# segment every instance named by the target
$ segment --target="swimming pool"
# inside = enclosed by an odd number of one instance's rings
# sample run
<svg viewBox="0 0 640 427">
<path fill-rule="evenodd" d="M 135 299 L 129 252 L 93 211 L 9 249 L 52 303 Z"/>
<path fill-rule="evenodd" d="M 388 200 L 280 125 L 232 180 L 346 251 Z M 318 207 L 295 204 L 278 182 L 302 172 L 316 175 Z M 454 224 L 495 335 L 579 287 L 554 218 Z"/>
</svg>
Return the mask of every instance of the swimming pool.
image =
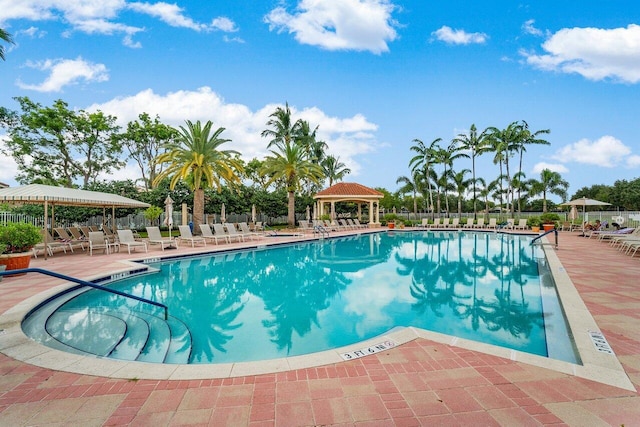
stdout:
<svg viewBox="0 0 640 427">
<path fill-rule="evenodd" d="M 575 362 L 570 336 L 554 291 L 540 282 L 544 258 L 539 248 L 530 246 L 530 237 L 497 233 L 450 232 L 386 232 L 205 256 L 176 259 L 152 264 L 160 273 L 135 276 L 110 284 L 113 288 L 167 304 L 170 316 L 169 322 L 159 322 L 160 314 L 149 306 L 99 291 L 80 291 L 65 301 L 51 300 L 41 316 L 36 312 L 22 322 L 25 332 L 43 343 L 69 351 L 84 352 L 123 359 L 176 363 L 223 363 L 268 359 L 305 354 L 343 346 L 378 336 L 398 326 L 412 326 L 544 356 Z"/>
</svg>

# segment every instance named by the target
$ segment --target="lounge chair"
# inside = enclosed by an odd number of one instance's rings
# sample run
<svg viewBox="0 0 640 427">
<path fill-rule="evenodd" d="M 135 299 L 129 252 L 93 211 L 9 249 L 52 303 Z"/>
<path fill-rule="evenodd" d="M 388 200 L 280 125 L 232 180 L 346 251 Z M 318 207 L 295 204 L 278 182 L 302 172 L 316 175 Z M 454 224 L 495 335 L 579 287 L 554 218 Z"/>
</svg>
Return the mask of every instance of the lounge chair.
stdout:
<svg viewBox="0 0 640 427">
<path fill-rule="evenodd" d="M 93 231 L 95 231 L 86 226 L 80 226 L 80 229 L 86 240 L 87 239 L 88 241 L 89 237 L 89 233 Z M 98 231 L 100 230 L 96 230 L 96 232 Z"/>
<path fill-rule="evenodd" d="M 364 224 L 360 223 L 359 219 L 358 218 L 354 218 L 353 221 L 356 226 L 360 228 L 368 228 L 368 224 Z"/>
<path fill-rule="evenodd" d="M 448 218 L 444 218 L 442 221 L 442 225 L 440 225 L 444 228 L 448 228 L 449 227 L 450 219 Z"/>
<path fill-rule="evenodd" d="M 238 225 L 241 233 L 246 237 L 248 237 L 254 239 L 258 239 L 263 238 L 263 235 L 259 233 L 251 231 L 249 225 L 245 222 L 240 222 Z"/>
<path fill-rule="evenodd" d="M 225 228 L 229 237 L 229 239 L 234 238 L 238 238 L 240 242 L 245 240 L 245 236 L 243 234 L 239 233 L 234 224 L 235 223 L 225 223 Z"/>
<path fill-rule="evenodd" d="M 81 230 L 77 227 L 70 227 L 69 226 L 68 231 L 75 240 L 79 240 L 86 241 L 87 237 L 82 234 Z"/>
<path fill-rule="evenodd" d="M 131 248 L 142 247 L 144 247 L 145 252 L 148 252 L 147 244 L 141 241 L 136 241 L 132 231 L 130 230 L 117 230 L 118 238 L 120 245 L 126 245 L 128 250 L 129 255 L 131 252 Z"/>
<path fill-rule="evenodd" d="M 299 221 L 298 224 L 298 228 L 301 232 L 306 233 L 313 233 L 314 230 L 313 229 L 309 224 L 307 221 Z"/>
<path fill-rule="evenodd" d="M 89 255 L 92 256 L 94 250 L 98 250 L 102 249 L 104 254 L 109 254 L 109 241 L 101 230 L 96 232 L 91 231 L 88 238 L 89 246 Z"/>
<path fill-rule="evenodd" d="M 201 234 L 202 232 L 202 238 L 209 241 L 213 240 L 216 244 L 218 244 L 218 240 L 222 239 L 223 241 L 228 243 L 230 241 L 229 240 L 226 235 L 227 234 L 223 235 L 214 234 L 209 224 L 200 224 Z"/>
<path fill-rule="evenodd" d="M 202 237 L 197 236 L 193 236 L 191 232 L 191 228 L 187 225 L 179 225 L 178 228 L 181 235 L 177 238 L 181 241 L 187 241 L 191 243 L 194 248 L 196 243 L 202 243 L 206 247 L 206 240 Z"/>
<path fill-rule="evenodd" d="M 167 237 L 162 237 L 159 227 L 155 226 L 148 226 L 146 228 L 148 236 L 148 243 L 151 245 L 159 244 L 164 252 L 165 247 L 171 247 L 175 245 L 176 249 L 178 247 L 178 243 L 175 239 Z"/>
<path fill-rule="evenodd" d="M 496 229 L 497 227 L 497 219 L 495 218 L 490 218 L 488 223 L 487 226 L 488 229 Z"/>
<path fill-rule="evenodd" d="M 221 238 L 225 238 L 227 242 L 231 243 L 231 238 L 229 234 L 225 229 L 224 225 L 222 224 L 216 223 L 214 224 L 213 225 L 213 230 L 215 235 Z M 240 241 L 239 237 L 238 239 L 237 237 L 238 241 Z"/>
<path fill-rule="evenodd" d="M 479 218 L 478 217 L 477 222 L 474 226 L 474 228 L 484 228 L 484 218 Z"/>
<path fill-rule="evenodd" d="M 73 254 L 73 244 L 69 241 L 59 240 L 55 240 L 50 233 L 48 229 L 41 229 L 41 233 L 43 237 L 43 241 L 46 241 L 48 245 L 50 245 L 51 250 L 58 248 L 64 249 L 65 254 L 67 247 Z"/>
<path fill-rule="evenodd" d="M 258 231 L 264 232 L 265 230 L 265 226 L 264 228 L 263 222 L 259 221 L 257 222 L 256 222 L 253 228 L 253 230 L 256 232 L 260 232 Z"/>
<path fill-rule="evenodd" d="M 474 226 L 474 219 L 472 218 L 467 218 L 467 220 L 466 224 L 463 225 L 463 228 L 473 228 Z"/>
<path fill-rule="evenodd" d="M 513 228 L 513 229 L 526 230 L 528 226 L 527 225 L 527 219 L 525 218 L 521 219 L 519 219 L 518 225 L 514 225 Z"/>
<path fill-rule="evenodd" d="M 457 217 L 452 219 L 450 224 L 449 224 L 448 228 L 459 228 L 459 223 L 460 219 Z"/>
<path fill-rule="evenodd" d="M 428 228 L 438 228 L 440 226 L 441 220 L 440 218 L 434 218 L 433 223 L 428 226 Z"/>
<path fill-rule="evenodd" d="M 345 219 L 341 219 L 340 218 L 339 223 L 343 229 L 354 229 L 354 227 L 352 225 L 348 224 L 346 220 Z"/>
<path fill-rule="evenodd" d="M 68 243 L 71 247 L 71 248 L 80 246 L 84 251 L 85 247 L 85 243 L 84 239 L 76 239 L 72 236 L 67 233 L 66 229 L 62 227 L 54 228 L 54 230 L 63 242 Z"/>
<path fill-rule="evenodd" d="M 32 249 L 33 254 L 36 259 L 38 255 L 38 251 L 42 251 L 43 255 L 46 252 L 49 256 L 53 256 L 54 250 L 58 249 L 62 249 L 66 254 L 67 244 L 59 241 L 54 241 L 50 234 L 47 230 L 42 229 L 40 232 L 44 240 L 46 233 L 47 239 L 47 243 L 41 242 L 36 244 Z"/>
</svg>

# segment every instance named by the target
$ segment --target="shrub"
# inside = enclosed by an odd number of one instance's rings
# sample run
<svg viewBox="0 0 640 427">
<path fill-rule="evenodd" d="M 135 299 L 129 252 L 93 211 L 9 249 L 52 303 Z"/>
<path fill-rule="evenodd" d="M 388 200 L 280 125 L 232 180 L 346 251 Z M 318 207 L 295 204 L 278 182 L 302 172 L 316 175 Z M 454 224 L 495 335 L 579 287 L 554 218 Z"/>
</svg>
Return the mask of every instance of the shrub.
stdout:
<svg viewBox="0 0 640 427">
<path fill-rule="evenodd" d="M 530 228 L 533 227 L 540 227 L 541 223 L 540 217 L 536 216 L 532 216 L 527 219 L 527 224 Z"/>
<path fill-rule="evenodd" d="M 31 224 L 22 222 L 20 223 L 9 223 L 5 226 L 0 226 L 0 245 L 5 245 L 5 252 L 10 254 L 17 253 L 28 252 L 38 243 L 42 240 L 39 228 Z"/>
</svg>

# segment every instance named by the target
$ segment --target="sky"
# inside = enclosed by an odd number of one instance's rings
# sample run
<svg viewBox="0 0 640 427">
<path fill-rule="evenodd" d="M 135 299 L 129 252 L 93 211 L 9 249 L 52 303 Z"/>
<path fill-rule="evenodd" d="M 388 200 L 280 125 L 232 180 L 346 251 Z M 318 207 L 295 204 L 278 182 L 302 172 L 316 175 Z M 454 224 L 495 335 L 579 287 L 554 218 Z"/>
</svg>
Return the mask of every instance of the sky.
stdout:
<svg viewBox="0 0 640 427">
<path fill-rule="evenodd" d="M 144 112 L 176 127 L 188 120 L 212 121 L 215 127 L 227 128 L 221 136 L 232 140 L 223 147 L 241 152 L 245 160 L 267 156 L 267 139 L 260 137 L 272 112 L 288 102 L 295 119 L 301 118 L 318 127 L 318 138 L 328 143 L 328 153 L 337 157 L 353 171 L 344 180 L 397 191 L 396 178 L 410 175 L 411 148 L 416 138 L 427 144 L 440 137 L 444 146 L 475 124 L 479 131 L 491 126 L 503 129 L 513 122 L 525 120 L 532 131 L 549 129 L 548 146 L 529 146 L 522 165 L 528 178 L 538 178 L 544 167 L 560 173 L 569 184 L 570 196 L 582 187 L 640 178 L 640 1 L 537 1 L 321 0 L 147 1 L 109 0 L 0 0 L 0 27 L 12 34 L 15 45 L 4 44 L 6 60 L 0 62 L 0 106 L 18 111 L 14 97 L 25 96 L 48 107 L 59 98 L 76 110 L 101 111 L 116 116 L 123 127 Z M 476 159 L 477 175 L 491 181 L 499 174 L 491 154 Z M 15 186 L 16 164 L 0 154 L 0 181 Z M 108 179 L 139 179 L 138 167 L 132 164 Z M 470 159 L 455 162 L 454 170 L 471 169 Z"/>
</svg>

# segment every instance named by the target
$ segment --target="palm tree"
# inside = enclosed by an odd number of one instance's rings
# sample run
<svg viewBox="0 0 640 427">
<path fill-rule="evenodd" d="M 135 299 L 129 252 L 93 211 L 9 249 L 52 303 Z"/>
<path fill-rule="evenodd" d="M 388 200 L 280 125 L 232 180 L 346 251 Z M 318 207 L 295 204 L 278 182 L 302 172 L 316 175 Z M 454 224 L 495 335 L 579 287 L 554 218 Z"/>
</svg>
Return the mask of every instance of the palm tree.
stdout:
<svg viewBox="0 0 640 427">
<path fill-rule="evenodd" d="M 5 29 L 0 28 L 0 40 L 10 44 L 14 44 L 11 34 L 10 34 L 4 30 Z M 0 45 L 0 59 L 5 60 L 5 49 L 4 47 Z"/>
<path fill-rule="evenodd" d="M 269 150 L 273 154 L 265 158 L 261 174 L 269 177 L 268 181 L 268 185 L 279 179 L 284 180 L 288 196 L 288 225 L 295 228 L 295 194 L 305 180 L 310 180 L 317 184 L 322 180 L 323 174 L 321 167 L 308 159 L 303 149 L 293 141 L 282 143 L 276 143 L 278 150 Z"/>
<path fill-rule="evenodd" d="M 291 112 L 287 102 L 285 108 L 277 107 L 275 111 L 270 115 L 271 119 L 267 122 L 267 126 L 271 126 L 275 129 L 267 129 L 262 131 L 261 136 L 264 137 L 270 137 L 271 139 L 267 148 L 270 148 L 274 145 L 279 145 L 281 149 L 292 143 L 299 134 L 299 131 L 302 126 L 302 120 L 298 120 L 292 124 Z"/>
<path fill-rule="evenodd" d="M 508 186 L 506 194 L 507 194 L 507 209 L 508 207 L 513 215 L 513 190 L 511 184 L 511 180 L 509 163 L 509 159 L 512 155 L 512 152 L 518 149 L 519 145 L 519 140 L 523 138 L 522 127 L 518 122 L 512 122 L 503 130 L 493 127 L 487 128 L 490 133 L 490 137 L 494 142 L 496 150 L 496 155 L 505 166 L 505 178 Z M 496 163 L 496 159 L 494 159 L 494 163 Z M 502 176 L 502 168 L 500 172 Z"/>
<path fill-rule="evenodd" d="M 475 162 L 475 158 L 488 150 L 489 134 L 486 129 L 479 134 L 478 133 L 475 124 L 472 124 L 468 134 L 461 133 L 452 141 L 455 143 L 459 143 L 461 148 L 472 151 L 470 157 L 472 161 L 472 182 L 476 183 Z M 477 220 L 477 203 L 476 188 L 474 184 L 473 189 L 473 204 L 474 220 Z"/>
<path fill-rule="evenodd" d="M 569 187 L 569 183 L 562 179 L 561 175 L 557 172 L 552 171 L 548 169 L 542 169 L 540 177 L 540 181 L 534 180 L 535 179 L 529 181 L 530 187 L 530 196 L 542 194 L 543 198 L 543 212 L 547 212 L 547 194 L 550 193 L 558 196 L 562 198 L 563 202 L 567 200 L 567 191 Z"/>
<path fill-rule="evenodd" d="M 350 174 L 351 170 L 347 168 L 345 164 L 341 162 L 339 158 L 332 155 L 326 157 L 321 161 L 320 165 L 322 168 L 324 175 L 329 181 L 329 188 L 333 185 L 334 181 L 339 181 L 343 179 L 345 175 Z"/>
<path fill-rule="evenodd" d="M 519 157 L 519 167 L 518 172 L 523 178 L 522 167 L 523 155 L 526 150 L 526 145 L 550 145 L 550 143 L 544 139 L 538 137 L 541 135 L 550 133 L 550 129 L 545 129 L 537 131 L 532 133 L 529 129 L 529 126 L 527 122 L 523 120 L 521 124 L 521 136 L 516 142 L 515 150 L 517 150 Z M 518 199 L 520 199 L 520 189 L 518 189 Z M 520 204 L 519 207 L 520 210 Z"/>
<path fill-rule="evenodd" d="M 414 215 L 417 214 L 417 193 L 420 187 L 420 182 L 419 171 L 414 171 L 411 178 L 404 176 L 397 177 L 396 184 L 402 183 L 404 184 L 399 191 L 403 193 L 411 192 L 413 195 L 413 211 Z"/>
<path fill-rule="evenodd" d="M 432 213 L 432 220 L 435 217 L 431 181 L 431 166 L 434 162 L 435 153 L 439 148 L 438 143 L 443 139 L 439 138 L 433 140 L 429 146 L 426 146 L 420 139 L 414 139 L 413 142 L 417 144 L 409 148 L 410 150 L 418 153 L 410 160 L 409 165 L 412 171 L 413 172 L 421 169 L 424 175 L 424 179 L 428 186 L 430 209 Z"/>
<path fill-rule="evenodd" d="M 469 156 L 465 153 L 460 152 L 455 143 L 451 143 L 447 148 L 437 150 L 435 154 L 435 162 L 443 165 L 443 172 L 439 180 L 440 182 L 440 187 L 444 193 L 447 217 L 450 211 L 449 206 L 449 200 L 447 194 L 452 188 L 449 181 L 452 175 L 452 169 L 454 160 L 464 157 L 468 158 Z"/>
<path fill-rule="evenodd" d="M 455 187 L 455 190 L 458 196 L 458 215 L 460 218 L 462 211 L 462 202 L 464 193 L 473 181 L 469 179 L 465 179 L 465 175 L 471 171 L 468 169 L 464 169 L 459 172 L 452 174 L 452 180 Z M 475 185 L 474 188 L 475 193 Z"/>
<path fill-rule="evenodd" d="M 241 153 L 233 150 L 221 150 L 221 145 L 231 140 L 219 138 L 225 128 L 219 128 L 212 133 L 213 122 L 207 121 L 203 127 L 200 121 L 193 123 L 187 120 L 186 127 L 180 126 L 176 140 L 164 145 L 165 152 L 157 157 L 157 164 L 168 163 L 167 168 L 157 175 L 154 181 L 154 185 L 171 176 L 170 187 L 172 191 L 180 180 L 184 180 L 194 192 L 193 221 L 194 229 L 198 231 L 204 215 L 204 189 L 209 188 L 221 189 L 223 180 L 230 184 L 241 183 L 240 177 L 243 172 L 243 165 L 237 156 Z"/>
</svg>

